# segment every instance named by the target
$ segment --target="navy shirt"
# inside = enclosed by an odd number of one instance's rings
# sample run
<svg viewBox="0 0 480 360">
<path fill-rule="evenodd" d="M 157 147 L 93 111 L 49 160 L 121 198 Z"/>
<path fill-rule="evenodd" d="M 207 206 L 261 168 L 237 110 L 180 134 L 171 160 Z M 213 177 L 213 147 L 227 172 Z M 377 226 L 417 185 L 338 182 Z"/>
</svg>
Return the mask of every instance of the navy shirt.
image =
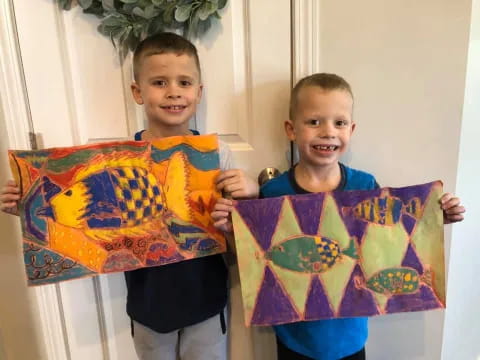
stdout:
<svg viewBox="0 0 480 360">
<path fill-rule="evenodd" d="M 351 355 L 361 350 L 365 345 L 368 334 L 368 318 L 343 318 L 341 319 L 334 319 L 304 322 L 299 322 L 275 326 L 274 327 L 277 336 L 284 345 L 294 351 L 317 360 L 337 360 Z M 295 178 L 293 168 L 265 184 L 261 189 L 261 197 L 273 197 L 309 193 L 299 186 Z M 342 179 L 340 184 L 336 190 L 371 190 L 379 187 L 373 176 L 367 173 L 349 168 L 340 163 Z"/>
<path fill-rule="evenodd" d="M 151 267 L 125 272 L 127 287 L 127 312 L 130 318 L 155 331 L 162 333 L 166 333 L 199 323 L 222 312 L 227 302 L 227 268 L 223 259 L 222 255 L 214 255 L 156 267 Z M 135 140 L 141 140 L 141 131 L 135 135 Z M 199 132 L 192 131 L 196 136 Z"/>
</svg>

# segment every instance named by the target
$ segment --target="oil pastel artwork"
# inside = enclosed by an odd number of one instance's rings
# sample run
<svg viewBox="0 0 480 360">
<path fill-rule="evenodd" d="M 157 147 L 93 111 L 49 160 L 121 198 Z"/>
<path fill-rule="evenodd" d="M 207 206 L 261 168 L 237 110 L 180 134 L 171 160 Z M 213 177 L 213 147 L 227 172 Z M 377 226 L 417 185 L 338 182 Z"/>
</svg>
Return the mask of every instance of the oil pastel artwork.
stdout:
<svg viewBox="0 0 480 360">
<path fill-rule="evenodd" d="M 11 168 L 22 195 L 19 205 L 23 239 L 23 249 L 28 285 L 49 284 L 104 273 L 127 271 L 145 267 L 158 266 L 225 252 L 227 248 L 223 234 L 214 227 L 210 214 L 219 195 L 215 187 L 215 179 L 219 173 L 218 139 L 216 135 L 199 136 L 181 136 L 158 139 L 150 142 L 138 141 L 121 141 L 62 148 L 29 151 L 13 150 L 8 152 Z"/>
<path fill-rule="evenodd" d="M 236 204 L 232 216 L 234 228 L 246 325 L 262 326 L 314 320 L 351 317 L 368 317 L 393 313 L 431 310 L 445 308 L 445 283 L 443 215 L 439 201 L 442 195 L 442 182 L 437 182 L 400 188 L 385 188 L 369 191 L 341 191 L 240 201 Z"/>
</svg>

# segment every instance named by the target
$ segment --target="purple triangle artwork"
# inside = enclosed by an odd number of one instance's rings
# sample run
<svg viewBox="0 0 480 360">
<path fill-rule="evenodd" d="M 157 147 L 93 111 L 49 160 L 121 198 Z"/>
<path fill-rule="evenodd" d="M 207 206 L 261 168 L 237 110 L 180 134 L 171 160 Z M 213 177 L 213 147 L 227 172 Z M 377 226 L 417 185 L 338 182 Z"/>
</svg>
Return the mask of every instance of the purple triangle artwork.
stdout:
<svg viewBox="0 0 480 360">
<path fill-rule="evenodd" d="M 334 318 L 374 316 L 392 313 L 431 310 L 445 307 L 445 282 L 443 216 L 439 203 L 442 193 L 442 182 L 437 182 L 401 188 L 385 188 L 369 191 L 353 191 L 310 194 L 238 202 L 233 213 L 233 219 L 246 325 L 269 325 Z"/>
</svg>

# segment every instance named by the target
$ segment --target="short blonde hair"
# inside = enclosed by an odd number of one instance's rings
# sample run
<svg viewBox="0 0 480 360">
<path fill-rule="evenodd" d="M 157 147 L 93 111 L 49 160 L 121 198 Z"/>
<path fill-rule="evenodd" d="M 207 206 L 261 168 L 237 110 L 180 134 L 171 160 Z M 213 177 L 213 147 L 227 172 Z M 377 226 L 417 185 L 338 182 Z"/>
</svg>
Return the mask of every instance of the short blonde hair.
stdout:
<svg viewBox="0 0 480 360">
<path fill-rule="evenodd" d="M 291 95 L 290 101 L 289 116 L 293 121 L 298 104 L 298 95 L 301 89 L 305 87 L 312 86 L 318 87 L 327 90 L 341 90 L 346 91 L 350 94 L 353 100 L 353 93 L 350 84 L 343 78 L 335 74 L 323 73 L 318 73 L 305 77 L 298 82 L 292 90 Z"/>
<path fill-rule="evenodd" d="M 153 55 L 166 54 L 173 53 L 177 55 L 187 55 L 193 57 L 201 78 L 200 62 L 196 47 L 190 41 L 183 37 L 174 33 L 166 32 L 162 32 L 148 37 L 138 44 L 134 52 L 133 61 L 134 80 L 138 82 L 139 75 L 144 59 Z"/>
</svg>

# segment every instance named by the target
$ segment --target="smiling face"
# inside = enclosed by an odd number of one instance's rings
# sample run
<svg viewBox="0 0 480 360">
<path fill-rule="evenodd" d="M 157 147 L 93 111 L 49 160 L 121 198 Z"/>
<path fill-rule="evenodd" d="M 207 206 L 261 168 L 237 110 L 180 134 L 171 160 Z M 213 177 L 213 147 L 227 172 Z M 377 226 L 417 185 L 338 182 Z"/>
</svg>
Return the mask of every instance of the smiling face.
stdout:
<svg viewBox="0 0 480 360">
<path fill-rule="evenodd" d="M 295 141 L 299 151 L 300 162 L 307 166 L 322 167 L 337 164 L 341 155 L 346 152 L 355 126 L 352 120 L 353 100 L 349 92 L 344 90 L 325 90 L 318 86 L 306 86 L 301 88 L 297 95 L 296 107 L 293 112 L 292 119 L 285 123 L 285 129 L 290 140 Z"/>
<path fill-rule="evenodd" d="M 135 101 L 140 105 L 144 105 L 145 111 L 149 124 L 164 128 L 187 128 L 189 119 L 194 115 L 202 94 L 202 88 L 199 69 L 193 57 L 185 54 L 164 53 L 145 57 L 142 62 L 137 79 L 132 85 L 132 91 Z"/>
</svg>

